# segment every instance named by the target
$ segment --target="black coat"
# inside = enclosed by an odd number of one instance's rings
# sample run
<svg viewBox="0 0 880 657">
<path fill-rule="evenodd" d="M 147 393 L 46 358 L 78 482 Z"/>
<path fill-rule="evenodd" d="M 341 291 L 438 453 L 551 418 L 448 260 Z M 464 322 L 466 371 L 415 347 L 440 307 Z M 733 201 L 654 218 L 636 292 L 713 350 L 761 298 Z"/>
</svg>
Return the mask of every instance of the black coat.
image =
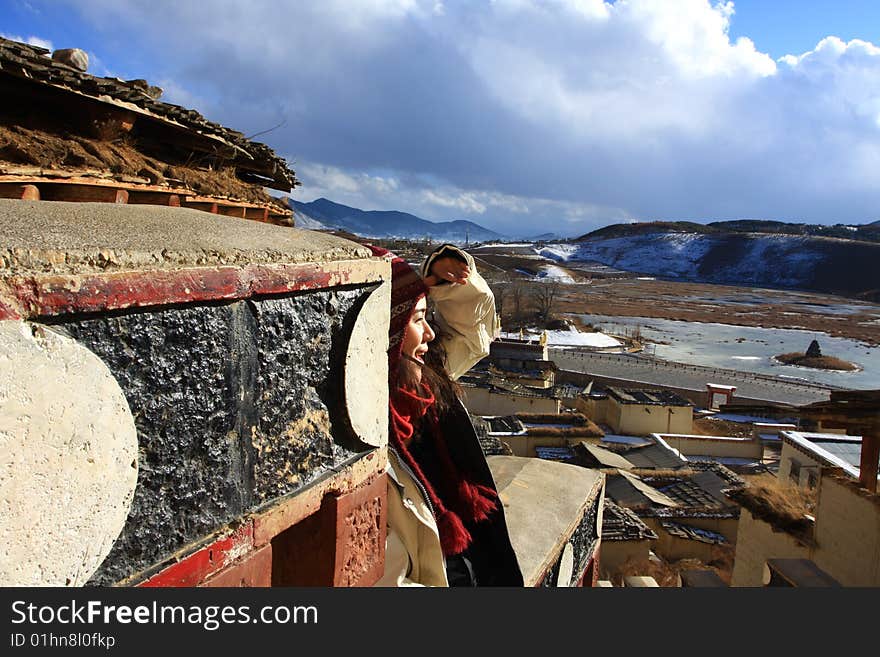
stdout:
<svg viewBox="0 0 880 657">
<path fill-rule="evenodd" d="M 465 554 L 471 562 L 479 586 L 524 586 L 523 577 L 510 540 L 501 500 L 486 520 L 474 523 L 465 521 L 465 525 L 474 540 Z M 456 400 L 453 406 L 439 417 L 439 427 L 451 457 L 459 469 L 468 473 L 474 483 L 486 486 L 497 492 L 496 486 L 468 412 L 460 401 Z M 433 458 L 424 450 L 422 458 Z"/>
</svg>

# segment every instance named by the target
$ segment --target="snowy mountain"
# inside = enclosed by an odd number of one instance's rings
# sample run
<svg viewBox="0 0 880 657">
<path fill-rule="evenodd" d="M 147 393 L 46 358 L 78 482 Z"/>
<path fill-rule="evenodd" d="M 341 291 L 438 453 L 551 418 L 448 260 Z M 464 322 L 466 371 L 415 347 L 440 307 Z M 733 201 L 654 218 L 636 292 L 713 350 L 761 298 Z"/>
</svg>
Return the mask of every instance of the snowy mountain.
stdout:
<svg viewBox="0 0 880 657">
<path fill-rule="evenodd" d="M 366 211 L 336 203 L 324 198 L 320 198 L 309 203 L 304 203 L 290 199 L 290 206 L 293 211 L 295 226 L 312 229 L 341 229 L 365 237 L 392 237 L 412 239 L 422 239 L 428 237 L 436 241 L 456 243 L 475 242 L 503 239 L 502 235 L 469 221 L 430 222 L 411 214 L 397 211 Z"/>
<path fill-rule="evenodd" d="M 590 235 L 575 241 L 547 245 L 536 250 L 539 254 L 557 261 L 591 261 L 621 269 L 653 276 L 711 283 L 767 287 L 795 288 L 861 296 L 870 299 L 880 297 L 880 244 L 859 241 L 810 236 L 755 233 L 666 231 L 662 232 L 647 231 L 641 234 L 618 236 Z"/>
</svg>

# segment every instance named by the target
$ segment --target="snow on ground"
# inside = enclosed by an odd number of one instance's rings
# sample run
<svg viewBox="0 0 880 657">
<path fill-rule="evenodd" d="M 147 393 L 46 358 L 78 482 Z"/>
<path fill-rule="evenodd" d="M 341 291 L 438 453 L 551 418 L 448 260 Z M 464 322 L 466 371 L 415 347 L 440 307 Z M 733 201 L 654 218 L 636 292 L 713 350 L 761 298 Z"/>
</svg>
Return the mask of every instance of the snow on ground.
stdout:
<svg viewBox="0 0 880 657">
<path fill-rule="evenodd" d="M 672 232 L 589 240 L 577 244 L 569 243 L 550 244 L 535 251 L 549 259 L 560 261 L 596 261 L 615 268 L 647 275 L 701 280 L 707 277 L 701 270 L 705 257 L 711 253 L 716 257 L 728 247 L 728 237 L 692 233 Z M 737 245 L 741 252 L 734 261 L 718 265 L 709 278 L 710 282 L 731 282 L 765 284 L 771 282 L 776 285 L 796 286 L 810 279 L 815 263 L 825 257 L 818 249 L 815 242 L 806 237 L 782 235 L 742 235 Z"/>
<path fill-rule="evenodd" d="M 623 346 L 620 342 L 614 338 L 603 333 L 582 333 L 573 327 L 569 330 L 546 330 L 548 346 L 579 346 L 601 348 Z M 519 332 L 512 333 L 502 332 L 501 337 L 519 339 Z M 526 333 L 524 337 L 536 342 L 540 339 L 540 334 Z"/>
<path fill-rule="evenodd" d="M 566 271 L 555 265 L 548 265 L 543 267 L 543 271 L 537 275 L 537 279 L 553 280 L 562 283 L 575 283 L 575 281 Z"/>
<path fill-rule="evenodd" d="M 534 243 L 492 243 L 488 244 L 483 244 L 472 250 L 477 250 L 485 248 L 492 248 L 503 247 L 507 248 L 522 247 L 532 247 Z"/>
<path fill-rule="evenodd" d="M 576 254 L 580 249 L 580 245 L 574 244 L 552 244 L 536 250 L 536 253 L 549 259 L 566 262 L 571 256 Z"/>
<path fill-rule="evenodd" d="M 297 211 L 293 211 L 294 225 L 298 228 L 313 230 L 327 230 L 330 228 L 322 223 L 304 214 Z"/>
</svg>

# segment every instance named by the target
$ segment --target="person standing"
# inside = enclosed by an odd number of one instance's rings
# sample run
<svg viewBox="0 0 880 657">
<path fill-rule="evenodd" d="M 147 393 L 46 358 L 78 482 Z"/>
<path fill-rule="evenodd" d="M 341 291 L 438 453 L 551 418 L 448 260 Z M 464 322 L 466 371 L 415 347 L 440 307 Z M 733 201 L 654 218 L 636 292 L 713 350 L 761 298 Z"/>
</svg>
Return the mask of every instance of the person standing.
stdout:
<svg viewBox="0 0 880 657">
<path fill-rule="evenodd" d="M 399 257 L 373 246 L 373 253 L 392 260 L 391 317 L 389 327 L 389 426 L 388 517 L 385 571 L 377 586 L 523 586 L 523 578 L 508 535 L 503 506 L 455 380 L 485 356 L 498 327 L 493 294 L 477 271 L 472 256 L 447 243 L 434 251 L 426 260 L 419 273 Z"/>
</svg>

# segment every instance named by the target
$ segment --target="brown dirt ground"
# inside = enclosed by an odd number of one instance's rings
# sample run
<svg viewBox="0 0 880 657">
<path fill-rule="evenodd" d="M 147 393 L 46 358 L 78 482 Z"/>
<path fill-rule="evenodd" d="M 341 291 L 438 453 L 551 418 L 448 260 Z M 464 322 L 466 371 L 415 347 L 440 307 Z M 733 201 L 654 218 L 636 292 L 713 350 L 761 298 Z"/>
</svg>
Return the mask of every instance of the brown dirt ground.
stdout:
<svg viewBox="0 0 880 657">
<path fill-rule="evenodd" d="M 545 284 L 531 278 L 547 263 L 562 268 L 582 285 L 560 285 L 560 297 L 554 308 L 554 315 L 583 314 L 656 318 L 692 322 L 715 322 L 735 325 L 770 328 L 795 328 L 824 332 L 832 336 L 855 339 L 872 346 L 880 346 L 880 305 L 824 293 L 798 292 L 686 282 L 642 280 L 629 273 L 601 273 L 569 268 L 536 255 L 529 248 L 499 247 L 484 250 L 478 249 L 473 253 L 481 272 L 490 283 L 520 281 L 526 288 Z M 806 305 L 831 307 L 847 304 L 862 304 L 866 310 L 845 314 L 821 313 Z M 511 303 L 505 303 L 502 323 L 510 327 L 532 322 L 533 317 L 515 318 L 508 316 Z"/>
<path fill-rule="evenodd" d="M 819 293 L 799 293 L 796 303 L 788 291 L 760 290 L 769 303 L 755 304 L 745 308 L 733 303 L 714 303 L 710 300 L 717 295 L 729 296 L 744 293 L 753 294 L 755 289 L 685 282 L 647 281 L 632 279 L 608 279 L 592 285 L 563 287 L 564 293 L 557 308 L 557 313 L 584 313 L 619 316 L 640 316 L 692 322 L 714 322 L 746 326 L 772 328 L 800 328 L 828 333 L 829 335 L 859 340 L 871 345 L 880 345 L 880 323 L 870 323 L 877 316 L 861 312 L 843 315 L 821 314 L 802 306 L 805 301 L 813 304 L 830 306 L 853 303 L 853 300 Z"/>
<path fill-rule="evenodd" d="M 719 420 L 704 418 L 696 418 L 693 423 L 693 433 L 697 435 L 714 436 L 747 437 L 752 436 L 752 428 L 751 424 L 745 423 L 740 423 L 727 420 Z"/>
</svg>

